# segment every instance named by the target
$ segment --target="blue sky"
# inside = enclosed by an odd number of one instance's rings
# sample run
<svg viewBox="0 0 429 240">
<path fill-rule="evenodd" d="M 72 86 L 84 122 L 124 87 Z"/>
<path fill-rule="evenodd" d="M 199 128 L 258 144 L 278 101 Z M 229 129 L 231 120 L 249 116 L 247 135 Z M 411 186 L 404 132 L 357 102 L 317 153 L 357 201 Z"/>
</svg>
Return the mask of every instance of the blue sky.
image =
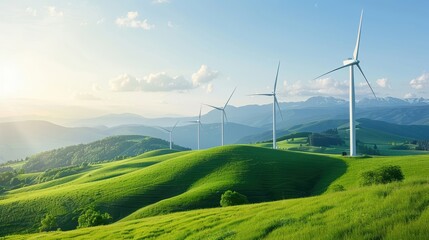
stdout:
<svg viewBox="0 0 429 240">
<path fill-rule="evenodd" d="M 429 4 L 424 1 L 405 2 L 401 1 L 202 1 L 169 0 L 153 1 L 0 1 L 0 64 L 2 73 L 0 77 L 0 104 L 3 110 L 0 117 L 24 115 L 49 115 L 60 118 L 83 117 L 108 113 L 132 112 L 151 117 L 170 115 L 193 115 L 198 112 L 200 103 L 222 105 L 234 87 L 239 87 L 230 104 L 237 106 L 268 103 L 271 99 L 248 97 L 251 93 L 270 92 L 273 84 L 277 62 L 281 60 L 278 89 L 280 101 L 296 101 L 319 95 L 347 98 L 347 69 L 318 80 L 311 80 L 316 76 L 342 65 L 342 61 L 353 54 L 361 8 L 364 12 L 360 57 L 362 67 L 379 97 L 429 97 L 429 51 L 427 45 L 429 38 Z M 361 76 L 356 75 L 357 99 L 371 96 Z"/>
</svg>

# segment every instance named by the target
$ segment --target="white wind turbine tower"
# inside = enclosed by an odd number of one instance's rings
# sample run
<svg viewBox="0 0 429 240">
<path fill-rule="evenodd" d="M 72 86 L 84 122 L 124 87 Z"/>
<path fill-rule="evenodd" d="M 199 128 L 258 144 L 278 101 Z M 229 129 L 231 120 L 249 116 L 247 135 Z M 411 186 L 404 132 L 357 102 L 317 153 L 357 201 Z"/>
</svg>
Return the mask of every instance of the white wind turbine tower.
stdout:
<svg viewBox="0 0 429 240">
<path fill-rule="evenodd" d="M 280 114 L 281 118 L 283 119 L 283 118 L 279 104 L 277 100 L 276 93 L 276 88 L 278 77 L 279 72 L 280 62 L 279 62 L 276 75 L 273 91 L 272 93 L 262 94 L 251 94 L 253 95 L 264 96 L 268 96 L 273 97 L 273 149 L 277 149 L 276 140 L 276 106 L 278 107 Z"/>
<path fill-rule="evenodd" d="M 202 124 L 201 123 L 201 112 L 202 108 L 200 105 L 200 110 L 198 118 L 198 120 L 190 121 L 188 122 L 195 123 L 197 124 L 197 149 L 200 150 L 200 128 Z"/>
<path fill-rule="evenodd" d="M 230 100 L 236 89 L 235 87 L 229 98 L 223 107 L 218 107 L 206 104 L 205 105 L 215 109 L 221 111 L 221 145 L 224 146 L 224 123 L 225 117 L 227 120 L 227 118 L 226 114 L 225 109 L 227 106 Z"/>
<path fill-rule="evenodd" d="M 343 61 L 343 66 L 337 68 L 319 76 L 316 79 L 343 68 L 349 67 L 350 73 L 349 95 L 350 127 L 350 156 L 356 156 L 356 140 L 355 119 L 355 99 L 354 76 L 354 66 L 356 66 L 359 70 L 366 81 L 368 85 L 375 97 L 377 100 L 377 98 L 369 82 L 359 64 L 360 62 L 358 59 L 359 48 L 361 32 L 362 21 L 363 13 L 362 9 L 360 20 L 356 45 L 353 55 L 353 58 L 349 58 Z"/>
<path fill-rule="evenodd" d="M 178 120 L 175 125 L 170 129 L 165 128 L 161 127 L 158 127 L 161 129 L 168 133 L 169 133 L 169 148 L 172 149 L 172 133 L 176 126 L 177 126 L 178 122 Z"/>
</svg>

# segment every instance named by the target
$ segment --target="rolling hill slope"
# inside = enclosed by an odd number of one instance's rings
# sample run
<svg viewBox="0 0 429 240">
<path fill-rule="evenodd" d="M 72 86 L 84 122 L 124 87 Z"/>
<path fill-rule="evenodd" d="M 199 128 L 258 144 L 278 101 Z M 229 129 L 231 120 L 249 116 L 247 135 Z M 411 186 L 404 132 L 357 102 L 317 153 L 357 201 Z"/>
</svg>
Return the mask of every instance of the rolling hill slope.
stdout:
<svg viewBox="0 0 429 240">
<path fill-rule="evenodd" d="M 45 171 L 46 169 L 77 165 L 84 163 L 90 163 L 127 157 L 131 157 L 136 156 L 148 151 L 159 149 L 168 148 L 169 142 L 159 139 L 145 136 L 133 135 L 129 135 L 125 136 L 118 136 L 108 137 L 101 140 L 85 144 L 75 145 L 44 152 L 29 157 L 28 161 L 23 165 L 23 169 L 27 172 L 32 172 Z M 190 150 L 174 144 L 173 148 L 177 150 Z"/>
<path fill-rule="evenodd" d="M 61 228 L 67 230 L 75 228 L 77 223 L 75 219 L 85 207 L 91 206 L 110 213 L 115 221 L 132 219 L 194 209 L 215 207 L 219 206 L 220 195 L 226 190 L 232 189 L 246 195 L 251 203 L 309 196 L 322 193 L 328 188 L 329 184 L 346 171 L 346 164 L 332 157 L 280 151 L 248 146 L 225 146 L 202 151 L 182 152 L 150 157 L 144 155 L 127 160 L 92 166 L 92 170 L 52 181 L 11 191 L 4 195 L 0 201 L 0 230 L 2 235 L 20 232 L 36 232 L 40 219 L 48 212 L 57 217 Z"/>
<path fill-rule="evenodd" d="M 340 183 L 346 190 L 342 192 L 330 192 L 319 196 L 240 206 L 200 210 L 149 217 L 128 221 L 124 221 L 105 226 L 82 229 L 65 232 L 57 232 L 10 236 L 5 239 L 60 239 L 71 238 L 90 239 L 115 238 L 186 239 L 315 239 L 427 239 L 429 232 L 427 225 L 429 218 L 429 181 L 427 173 L 429 169 L 429 156 L 409 156 L 407 157 L 385 157 L 337 160 L 347 164 L 347 171 L 333 182 L 331 187 Z M 360 175 L 363 171 L 367 171 L 386 164 L 400 165 L 405 175 L 405 181 L 401 183 L 395 183 L 365 187 L 359 185 Z"/>
</svg>

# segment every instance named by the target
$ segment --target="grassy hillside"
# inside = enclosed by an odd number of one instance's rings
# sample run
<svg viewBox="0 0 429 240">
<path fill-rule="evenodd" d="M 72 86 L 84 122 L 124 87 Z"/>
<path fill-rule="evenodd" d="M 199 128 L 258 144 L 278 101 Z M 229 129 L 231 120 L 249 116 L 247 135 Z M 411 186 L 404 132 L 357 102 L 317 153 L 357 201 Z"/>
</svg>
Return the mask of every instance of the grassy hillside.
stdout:
<svg viewBox="0 0 429 240">
<path fill-rule="evenodd" d="M 330 190 L 325 194 L 319 196 L 232 207 L 200 210 L 149 217 L 128 221 L 123 221 L 106 226 L 82 229 L 66 232 L 56 232 L 8 237 L 5 239 L 63 239 L 70 238 L 91 239 L 152 238 L 167 239 L 301 239 L 427 239 L 429 232 L 427 225 L 429 221 L 429 156 L 392 157 L 383 157 L 354 159 L 346 158 L 336 160 L 347 165 L 347 171 L 333 182 L 331 186 L 341 184 L 346 188 L 344 192 L 334 192 Z M 359 186 L 360 174 L 364 171 L 371 170 L 385 164 L 392 164 L 401 166 L 405 176 L 404 182 L 364 187 Z"/>
<path fill-rule="evenodd" d="M 34 172 L 43 171 L 50 168 L 55 168 L 74 165 L 78 165 L 84 163 L 91 163 L 108 160 L 121 159 L 128 157 L 136 156 L 145 152 L 158 149 L 168 148 L 169 142 L 163 140 L 145 136 L 133 135 L 128 135 L 126 136 L 118 136 L 108 137 L 101 140 L 86 144 L 83 144 L 66 147 L 44 152 L 31 156 L 23 166 L 23 169 L 27 172 Z M 174 149 L 183 150 L 187 149 L 174 144 Z"/>
<path fill-rule="evenodd" d="M 20 232 L 36 232 L 42 218 L 47 212 L 58 218 L 59 227 L 65 230 L 76 228 L 76 218 L 84 208 L 91 206 L 110 213 L 115 221 L 132 219 L 194 209 L 215 207 L 219 206 L 220 195 L 226 190 L 231 189 L 246 195 L 251 203 L 310 196 L 322 193 L 328 188 L 329 184 L 346 171 L 346 163 L 330 157 L 273 150 L 249 146 L 227 146 L 201 151 L 181 152 L 156 156 L 145 155 L 121 161 L 92 166 L 87 171 L 48 182 L 8 192 L 0 201 L 0 230 L 2 235 Z"/>
</svg>

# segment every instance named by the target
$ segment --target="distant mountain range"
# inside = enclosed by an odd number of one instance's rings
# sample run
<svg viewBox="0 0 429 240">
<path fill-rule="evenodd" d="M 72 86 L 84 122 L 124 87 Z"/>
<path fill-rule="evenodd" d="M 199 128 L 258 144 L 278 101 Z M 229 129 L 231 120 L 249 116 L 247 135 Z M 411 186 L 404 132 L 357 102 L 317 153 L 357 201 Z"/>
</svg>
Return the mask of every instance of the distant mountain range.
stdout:
<svg viewBox="0 0 429 240">
<path fill-rule="evenodd" d="M 69 128 L 47 122 L 41 121 L 0 122 L 0 162 L 22 158 L 26 157 L 35 153 L 69 145 L 91 142 L 105 137 L 119 135 L 144 135 L 168 140 L 168 134 L 159 129 L 158 126 L 170 127 L 180 120 L 179 125 L 173 135 L 174 142 L 185 147 L 196 149 L 196 126 L 189 123 L 190 119 L 195 121 L 196 117 L 162 118 L 148 118 L 135 114 L 123 113 L 125 114 L 110 114 L 94 118 L 77 120 L 68 123 Z M 283 119 L 278 113 L 278 136 L 296 131 L 305 124 L 324 121 L 325 127 L 330 128 L 340 119 L 347 120 L 349 115 L 347 101 L 331 97 L 312 97 L 305 101 L 280 103 Z M 429 125 L 429 100 L 421 98 L 409 99 L 401 99 L 389 97 L 377 99 L 363 99 L 357 103 L 356 117 L 403 125 Z M 225 137 L 226 143 L 245 143 L 263 140 L 269 140 L 271 136 L 272 120 L 272 105 L 249 105 L 240 107 L 228 106 L 226 110 L 230 121 L 226 124 Z M 213 110 L 202 116 L 201 144 L 202 148 L 214 147 L 220 144 L 220 113 Z"/>
<path fill-rule="evenodd" d="M 11 160 L 21 159 L 39 152 L 72 145 L 88 143 L 97 140 L 110 136 L 127 135 L 136 135 L 149 136 L 168 140 L 169 134 L 158 128 L 141 125 L 123 125 L 109 128 L 105 127 L 101 128 L 77 127 L 72 128 L 60 126 L 55 124 L 43 121 L 22 121 L 24 122 L 0 123 L 0 162 Z M 234 123 L 226 123 L 225 128 L 225 143 L 228 144 L 236 143 L 245 136 L 260 133 L 263 129 L 248 126 Z M 197 146 L 197 125 L 186 125 L 184 126 L 178 126 L 173 133 L 173 140 L 175 144 L 195 149 Z M 205 124 L 201 129 L 201 148 L 207 148 L 220 145 L 220 124 Z"/>
<path fill-rule="evenodd" d="M 326 97 L 319 96 L 310 98 L 305 101 L 295 102 L 284 102 L 279 104 L 281 108 L 285 119 L 279 123 L 286 127 L 290 127 L 298 124 L 308 118 L 314 119 L 313 121 L 324 119 L 337 119 L 343 116 L 348 117 L 348 101 L 332 97 Z M 146 118 L 136 114 L 125 113 L 123 114 L 109 114 L 94 118 L 82 119 L 70 122 L 66 124 L 75 127 L 94 127 L 101 128 L 135 124 L 149 126 L 159 126 L 166 127 L 174 125 L 179 120 L 183 125 L 188 121 L 197 119 L 194 117 L 190 117 Z M 229 106 L 227 108 L 228 119 L 232 122 L 255 127 L 267 128 L 271 120 L 272 104 L 264 105 L 248 105 L 239 107 Z M 357 114 L 363 114 L 359 117 L 367 117 L 373 113 L 370 113 L 381 109 L 402 108 L 413 109 L 417 108 L 419 110 L 429 106 L 429 99 L 419 98 L 402 99 L 390 97 L 373 99 L 366 98 L 357 102 Z M 202 123 L 218 123 L 220 118 L 220 113 L 215 110 L 213 110 L 202 116 Z M 395 123 L 408 124 L 413 124 L 415 121 L 410 120 Z M 426 115 L 421 118 L 428 118 Z M 417 115 L 415 119 L 419 120 Z M 383 120 L 390 122 L 388 119 Z"/>
</svg>

